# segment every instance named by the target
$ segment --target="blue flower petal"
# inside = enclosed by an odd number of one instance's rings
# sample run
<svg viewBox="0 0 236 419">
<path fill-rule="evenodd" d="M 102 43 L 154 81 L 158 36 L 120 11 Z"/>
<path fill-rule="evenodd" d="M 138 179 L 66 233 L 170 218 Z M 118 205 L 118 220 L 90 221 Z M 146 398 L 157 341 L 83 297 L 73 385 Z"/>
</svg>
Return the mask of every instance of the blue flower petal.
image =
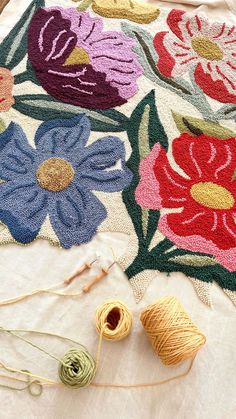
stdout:
<svg viewBox="0 0 236 419">
<path fill-rule="evenodd" d="M 28 175 L 18 178 L 13 181 L 10 181 L 0 185 L 0 220 L 7 225 L 11 233 L 16 240 L 23 243 L 27 243 L 35 238 L 47 214 L 47 209 L 48 197 L 45 191 L 40 188 L 36 185 L 35 180 L 32 176 Z"/>
<path fill-rule="evenodd" d="M 30 146 L 24 133 L 21 127 L 17 124 L 11 122 L 7 129 L 2 133 L 0 135 L 0 178 L 6 180 L 11 180 L 17 177 L 21 177 L 26 174 L 30 170 L 35 158 L 35 153 L 34 149 Z"/>
<path fill-rule="evenodd" d="M 101 202 L 90 192 L 84 192 L 78 187 L 72 186 L 62 195 L 58 199 L 50 201 L 49 215 L 50 213 L 50 221 L 54 230 L 58 237 L 62 246 L 69 249 L 71 246 L 89 242 L 96 232 L 97 228 L 106 217 L 107 213 L 105 208 Z"/>
<path fill-rule="evenodd" d="M 10 211 L 0 209 L 0 218 L 5 225 L 7 225 L 8 228 L 13 237 L 16 241 L 20 243 L 25 244 L 32 242 L 36 237 L 37 236 L 40 229 L 33 231 L 26 227 L 21 224 L 21 221 L 14 217 L 10 212 Z"/>
<path fill-rule="evenodd" d="M 76 182 L 83 188 L 87 190 L 95 190 L 107 192 L 113 192 L 122 190 L 129 185 L 132 179 L 132 173 L 125 165 L 125 150 L 123 142 L 117 137 L 108 136 L 98 140 L 84 149 L 83 155 L 76 165 L 78 171 L 78 175 Z M 111 168 L 120 162 L 120 168 Z"/>
<path fill-rule="evenodd" d="M 81 151 L 81 150 L 85 145 L 89 137 L 90 133 L 90 120 L 83 114 L 81 114 L 69 119 L 57 119 L 45 122 L 41 124 L 36 133 L 35 138 L 35 143 L 38 151 L 42 153 L 49 153 L 57 155 L 59 153 L 71 153 L 75 154 Z"/>
</svg>

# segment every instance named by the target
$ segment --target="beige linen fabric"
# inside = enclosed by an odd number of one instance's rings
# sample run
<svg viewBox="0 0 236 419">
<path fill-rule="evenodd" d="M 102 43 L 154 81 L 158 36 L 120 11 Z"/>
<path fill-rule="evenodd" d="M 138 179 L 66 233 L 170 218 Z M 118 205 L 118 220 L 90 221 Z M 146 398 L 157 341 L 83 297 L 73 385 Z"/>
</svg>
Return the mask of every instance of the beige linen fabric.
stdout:
<svg viewBox="0 0 236 419">
<path fill-rule="evenodd" d="M 63 334 L 77 340 L 86 345 L 90 352 L 95 355 L 98 339 L 94 324 L 94 318 L 96 307 L 105 300 L 113 298 L 123 300 L 134 312 L 134 327 L 132 333 L 126 340 L 117 343 L 103 342 L 100 368 L 96 378 L 96 382 L 135 383 L 163 380 L 187 369 L 187 364 L 176 367 L 165 367 L 154 354 L 152 348 L 142 330 L 139 318 L 140 310 L 159 297 L 172 294 L 179 298 L 193 319 L 207 336 L 207 343 L 197 356 L 192 372 L 184 379 L 157 388 L 135 389 L 126 389 L 92 388 L 77 390 L 62 388 L 45 389 L 42 396 L 34 399 L 26 392 L 14 392 L 0 388 L 1 418 L 44 419 L 173 419 L 234 419 L 236 410 L 235 392 L 236 350 L 236 310 L 232 303 L 215 284 L 211 286 L 213 307 L 209 308 L 200 302 L 189 280 L 179 273 L 167 278 L 165 274 L 156 275 L 141 302 L 137 305 L 134 299 L 132 290 L 124 274 L 118 266 L 114 266 L 109 276 L 88 294 L 79 299 L 73 300 L 50 296 L 37 296 L 16 305 L 7 307 L 0 307 L 0 327 L 37 329 Z M 129 239 L 125 234 L 115 233 L 98 233 L 91 243 L 67 251 L 53 247 L 46 241 L 37 241 L 27 247 L 9 245 L 0 247 L 0 299 L 9 298 L 36 288 L 47 287 L 60 281 L 73 272 L 84 262 L 93 259 L 97 250 L 101 255 L 102 266 L 107 266 L 112 259 L 112 247 L 119 258 L 124 252 Z M 14 367 L 24 369 L 52 378 L 57 377 L 57 363 L 34 349 L 4 334 L 0 334 L 0 360 Z M 29 4 L 29 0 L 11 0 L 0 17 L 0 38 L 4 38 Z M 40 345 L 48 348 L 59 357 L 70 347 L 58 340 L 41 337 L 28 336 Z M 98 268 L 94 268 L 93 272 L 78 279 L 72 286 L 72 290 L 76 291 L 98 272 Z M 220 19 L 226 19 L 230 11 L 222 1 L 218 13 Z M 74 4 L 68 0 L 55 0 L 55 4 L 70 6 Z M 210 16 L 218 10 L 208 9 L 206 0 L 204 9 Z M 172 6 L 182 8 L 182 4 L 172 4 Z M 165 3 L 159 2 L 163 8 Z"/>
<path fill-rule="evenodd" d="M 231 16 L 236 13 L 236 0 L 182 0 L 180 3 L 179 0 L 149 0 L 148 3 L 156 4 L 161 7 L 165 7 L 165 6 L 191 11 L 191 10 L 204 12 L 213 18 L 220 19 L 224 19 Z"/>
</svg>

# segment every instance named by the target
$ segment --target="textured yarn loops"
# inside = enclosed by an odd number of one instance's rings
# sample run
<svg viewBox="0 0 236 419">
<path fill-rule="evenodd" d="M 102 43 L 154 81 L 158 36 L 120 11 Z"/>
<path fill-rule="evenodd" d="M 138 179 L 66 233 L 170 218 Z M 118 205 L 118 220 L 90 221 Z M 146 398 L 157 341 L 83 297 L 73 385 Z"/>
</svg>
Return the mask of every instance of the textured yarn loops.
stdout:
<svg viewBox="0 0 236 419">
<path fill-rule="evenodd" d="M 126 337 L 130 333 L 132 326 L 133 319 L 132 318 L 132 314 L 125 304 L 120 301 L 112 300 L 111 301 L 107 301 L 98 307 L 96 313 L 96 328 L 99 334 L 101 334 L 107 340 L 117 341 L 122 339 Z"/>
<path fill-rule="evenodd" d="M 63 384 L 70 387 L 77 388 L 89 386 L 93 380 L 95 376 L 96 372 L 96 363 L 93 358 L 85 348 L 72 348 L 65 353 L 63 357 L 60 361 L 58 371 L 59 377 Z"/>
<path fill-rule="evenodd" d="M 185 360 L 188 358 L 194 358 L 199 350 L 204 344 L 206 340 L 205 336 L 203 334 L 192 321 L 178 300 L 175 297 L 169 296 L 157 300 L 154 304 L 150 305 L 141 312 L 140 319 L 156 353 L 165 365 L 173 365 Z"/>
</svg>

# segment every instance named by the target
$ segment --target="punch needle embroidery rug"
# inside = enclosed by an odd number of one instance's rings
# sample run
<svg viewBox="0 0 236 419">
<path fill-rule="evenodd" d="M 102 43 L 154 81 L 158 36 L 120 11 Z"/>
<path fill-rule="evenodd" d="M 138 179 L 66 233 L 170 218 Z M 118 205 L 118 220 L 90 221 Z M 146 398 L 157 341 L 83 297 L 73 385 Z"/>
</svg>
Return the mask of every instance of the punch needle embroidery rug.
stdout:
<svg viewBox="0 0 236 419">
<path fill-rule="evenodd" d="M 167 9 L 158 10 L 155 6 L 127 0 L 60 1 L 60 5 L 53 1 L 36 0 L 31 3 L 16 25 L 0 45 L 0 178 L 0 218 L 1 222 L 0 243 L 29 244 L 40 237 L 65 248 L 89 242 L 97 231 L 125 232 L 129 234 L 129 244 L 126 253 L 119 262 L 128 276 L 137 300 L 141 299 L 151 279 L 158 280 L 157 272 L 181 272 L 190 278 L 202 301 L 210 303 L 209 286 L 214 280 L 235 303 L 236 285 L 236 22 L 212 22 L 202 15 Z"/>
</svg>

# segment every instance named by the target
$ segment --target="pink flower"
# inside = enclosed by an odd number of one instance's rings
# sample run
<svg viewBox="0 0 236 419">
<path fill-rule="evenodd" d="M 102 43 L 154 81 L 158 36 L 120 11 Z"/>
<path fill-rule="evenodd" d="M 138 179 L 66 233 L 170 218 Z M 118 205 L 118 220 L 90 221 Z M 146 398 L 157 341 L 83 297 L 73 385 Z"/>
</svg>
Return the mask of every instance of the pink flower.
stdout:
<svg viewBox="0 0 236 419">
<path fill-rule="evenodd" d="M 172 148 L 173 157 L 180 170 L 172 167 L 173 159 L 169 159 L 164 148 L 160 144 L 156 144 L 148 156 L 140 164 L 140 180 L 135 193 L 136 200 L 141 207 L 157 210 L 162 210 L 158 226 L 159 230 L 178 247 L 197 252 L 201 252 L 213 255 L 217 261 L 230 271 L 236 271 L 236 188 L 235 184 L 236 152 L 236 138 L 221 140 L 202 134 L 196 138 L 185 132 L 173 141 Z"/>
<path fill-rule="evenodd" d="M 194 15 L 178 10 L 173 9 L 168 15 L 167 22 L 171 31 L 157 33 L 154 39 L 154 45 L 159 57 L 157 66 L 162 73 L 168 77 L 177 77 L 182 75 L 193 69 L 196 82 L 207 95 L 221 102 L 228 103 L 236 103 L 236 26 L 223 23 L 210 23 L 207 19 L 202 16 Z"/>
</svg>

